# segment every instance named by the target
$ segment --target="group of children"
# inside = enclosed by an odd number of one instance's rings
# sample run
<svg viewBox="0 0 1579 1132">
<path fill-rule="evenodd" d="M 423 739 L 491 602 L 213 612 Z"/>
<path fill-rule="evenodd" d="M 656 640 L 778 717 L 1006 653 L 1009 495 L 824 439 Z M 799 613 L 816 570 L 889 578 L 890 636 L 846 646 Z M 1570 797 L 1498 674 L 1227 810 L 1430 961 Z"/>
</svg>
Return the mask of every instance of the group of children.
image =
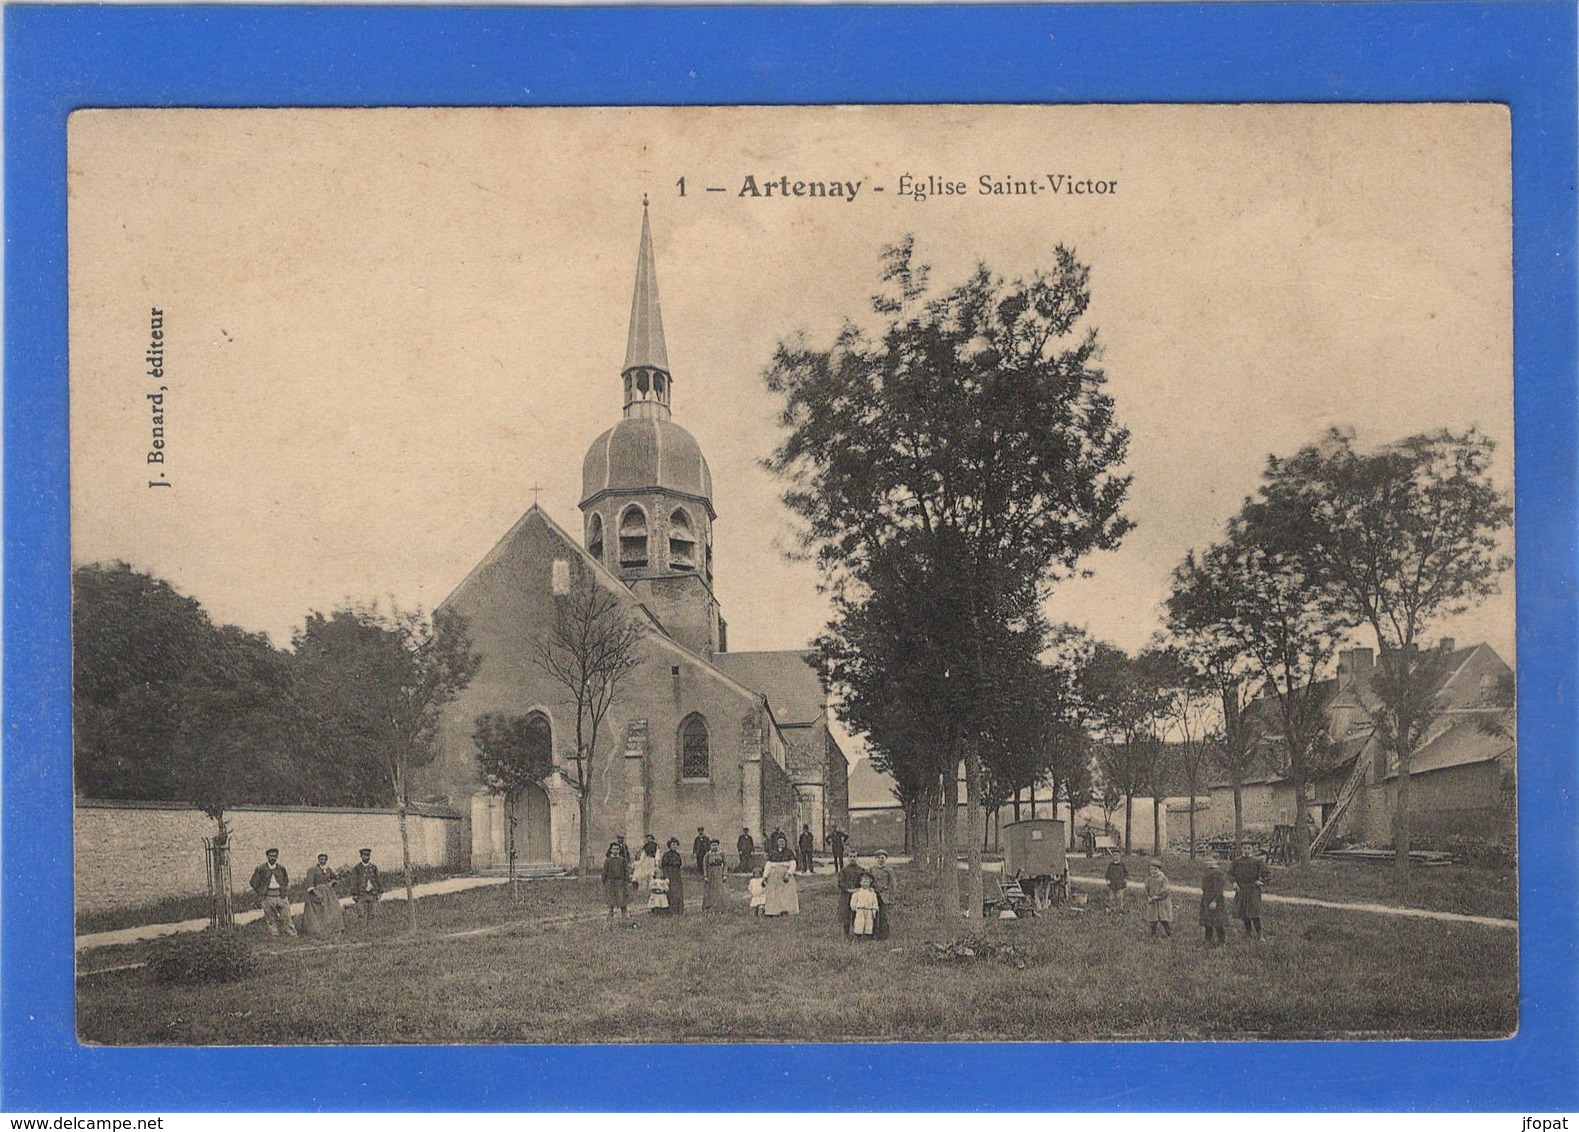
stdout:
<svg viewBox="0 0 1579 1132">
<path fill-rule="evenodd" d="M 1242 846 L 1226 877 L 1215 858 L 1207 860 L 1202 878 L 1198 923 L 1202 926 L 1206 947 L 1219 946 L 1225 942 L 1225 927 L 1229 917 L 1226 879 L 1232 879 L 1237 887 L 1233 895 L 1233 914 L 1243 922 L 1246 938 L 1263 939 L 1261 920 L 1261 892 L 1270 875 L 1267 865 Z M 1171 937 L 1174 911 L 1168 878 L 1158 861 L 1149 863 L 1144 889 L 1146 919 L 1152 937 Z M 1107 866 L 1104 876 L 1109 891 L 1108 908 L 1110 912 L 1124 912 L 1127 899 L 1128 868 L 1122 859 L 1114 858 Z"/>
</svg>

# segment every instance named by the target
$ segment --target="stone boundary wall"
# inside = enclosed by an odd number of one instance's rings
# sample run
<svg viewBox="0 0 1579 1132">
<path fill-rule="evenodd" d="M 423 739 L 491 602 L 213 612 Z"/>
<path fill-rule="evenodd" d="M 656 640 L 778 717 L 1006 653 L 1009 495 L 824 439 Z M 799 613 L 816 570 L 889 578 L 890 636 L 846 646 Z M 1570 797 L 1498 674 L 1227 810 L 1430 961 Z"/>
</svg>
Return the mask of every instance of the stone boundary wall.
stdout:
<svg viewBox="0 0 1579 1132">
<path fill-rule="evenodd" d="M 76 908 L 81 913 L 144 906 L 170 898 L 203 895 L 206 891 L 205 838 L 214 834 L 214 823 L 202 812 L 181 804 L 78 799 L 75 804 L 74 863 Z M 397 815 L 389 809 L 242 806 L 226 812 L 232 832 L 232 874 L 235 890 L 242 893 L 267 847 L 277 847 L 295 886 L 320 853 L 327 853 L 334 868 L 355 864 L 360 847 L 371 847 L 374 861 L 388 878 L 399 873 L 402 857 Z M 412 859 L 415 866 L 459 867 L 464 859 L 461 846 L 462 822 L 458 816 L 410 813 L 408 819 Z"/>
</svg>

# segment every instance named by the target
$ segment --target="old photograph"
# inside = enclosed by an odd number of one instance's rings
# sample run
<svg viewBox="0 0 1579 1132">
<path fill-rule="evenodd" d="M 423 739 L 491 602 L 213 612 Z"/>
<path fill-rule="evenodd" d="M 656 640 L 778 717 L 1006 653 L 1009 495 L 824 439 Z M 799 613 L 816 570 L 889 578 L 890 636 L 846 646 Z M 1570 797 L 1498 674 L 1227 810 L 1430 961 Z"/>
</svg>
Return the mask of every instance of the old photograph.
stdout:
<svg viewBox="0 0 1579 1132">
<path fill-rule="evenodd" d="M 97 110 L 71 115 L 68 156 L 75 906 L 78 1040 L 106 1045 L 860 1042 L 1504 1038 L 1518 1031 L 1511 134 L 1506 107 L 1469 104 Z"/>
</svg>

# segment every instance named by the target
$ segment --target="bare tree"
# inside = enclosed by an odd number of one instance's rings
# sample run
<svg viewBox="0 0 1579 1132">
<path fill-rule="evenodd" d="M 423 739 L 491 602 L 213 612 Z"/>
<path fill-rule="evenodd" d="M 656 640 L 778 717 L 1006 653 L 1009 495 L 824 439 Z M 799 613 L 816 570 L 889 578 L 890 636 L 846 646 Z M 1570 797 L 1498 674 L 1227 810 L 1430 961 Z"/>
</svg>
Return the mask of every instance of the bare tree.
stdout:
<svg viewBox="0 0 1579 1132">
<path fill-rule="evenodd" d="M 575 706 L 574 784 L 578 795 L 580 876 L 591 876 L 593 868 L 590 837 L 591 788 L 604 721 L 631 674 L 642 664 L 645 630 L 618 595 L 602 585 L 582 563 L 571 562 L 572 577 L 564 593 L 555 593 L 553 624 L 531 640 L 535 662 L 565 691 L 567 701 Z"/>
</svg>

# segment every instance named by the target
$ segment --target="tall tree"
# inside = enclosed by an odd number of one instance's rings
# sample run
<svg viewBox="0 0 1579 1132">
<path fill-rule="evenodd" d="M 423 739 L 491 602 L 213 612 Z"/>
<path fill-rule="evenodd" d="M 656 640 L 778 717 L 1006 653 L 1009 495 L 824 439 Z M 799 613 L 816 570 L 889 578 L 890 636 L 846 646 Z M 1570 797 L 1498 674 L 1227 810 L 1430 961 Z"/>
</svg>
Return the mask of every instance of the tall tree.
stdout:
<svg viewBox="0 0 1579 1132">
<path fill-rule="evenodd" d="M 601 583 L 591 570 L 578 560 L 571 560 L 569 583 L 564 593 L 555 593 L 552 623 L 531 641 L 535 662 L 562 689 L 575 717 L 574 785 L 577 791 L 579 820 L 579 873 L 583 878 L 592 876 L 594 867 L 591 844 L 591 809 L 593 776 L 599 764 L 600 742 L 608 712 L 619 698 L 630 677 L 643 663 L 646 631 L 619 596 Z"/>
<path fill-rule="evenodd" d="M 1213 752 L 1223 744 L 1222 717 L 1225 709 L 1220 697 L 1220 690 L 1209 673 L 1209 658 L 1191 650 L 1198 642 L 1174 637 L 1161 647 L 1170 661 L 1163 674 L 1163 690 L 1168 701 L 1163 714 L 1165 735 L 1173 744 L 1170 751 L 1175 780 L 1186 788 L 1190 798 L 1189 821 L 1189 857 L 1196 857 L 1196 803 L 1201 790 L 1207 785 L 1206 776 L 1213 763 Z M 1242 823 L 1241 804 L 1235 807 Z"/>
<path fill-rule="evenodd" d="M 198 602 L 177 592 L 169 583 L 120 563 L 83 565 L 73 571 L 74 772 L 77 790 L 92 797 L 191 802 L 222 824 L 225 810 L 242 802 L 290 803 L 313 800 L 303 765 L 293 756 L 299 741 L 300 711 L 289 695 L 288 655 L 274 648 L 263 635 L 214 624 Z"/>
<path fill-rule="evenodd" d="M 1319 682 L 1350 622 L 1323 602 L 1322 583 L 1305 570 L 1298 558 L 1282 550 L 1274 516 L 1252 500 L 1230 521 L 1226 537 L 1198 557 L 1192 551 L 1175 573 L 1173 592 L 1168 600 L 1169 618 L 1182 633 L 1232 644 L 1236 662 L 1253 666 L 1272 705 L 1285 747 L 1294 798 L 1294 841 L 1300 865 L 1309 865 L 1306 788 L 1312 759 L 1320 748 L 1325 729 L 1324 704 Z"/>
<path fill-rule="evenodd" d="M 947 622 L 933 629 L 951 655 L 943 674 L 960 689 L 956 755 L 965 768 L 967 791 L 967 916 L 979 915 L 983 886 L 981 869 L 983 746 L 994 704 L 991 683 L 999 649 L 1033 618 L 1049 587 L 1092 550 L 1115 547 L 1130 523 L 1119 513 L 1130 481 L 1119 473 L 1129 435 L 1117 425 L 1097 360 L 1097 332 L 1080 328 L 1089 303 L 1089 271 L 1067 247 L 1055 248 L 1050 266 L 1007 284 L 983 264 L 962 284 L 936 294 L 909 238 L 885 252 L 884 289 L 872 302 L 879 327 L 870 335 L 848 322 L 828 349 L 782 343 L 766 375 L 768 387 L 785 398 L 780 421 L 789 433 L 766 463 L 791 484 L 784 501 L 804 520 L 803 544 L 835 588 L 852 581 L 901 586 L 905 561 L 925 558 L 948 591 Z M 945 817 L 951 810 L 952 785 L 945 782 Z"/>
<path fill-rule="evenodd" d="M 417 924 L 408 829 L 411 777 L 439 754 L 438 731 L 442 710 L 468 686 L 479 665 L 464 616 L 442 609 L 429 618 L 419 610 L 383 612 L 373 607 L 346 607 L 329 614 L 312 613 L 294 639 L 295 667 L 302 697 L 312 708 L 320 746 L 337 754 L 339 762 L 376 768 L 385 780 L 396 809 L 400 834 L 409 926 L 414 930 Z"/>
<path fill-rule="evenodd" d="M 472 737 L 482 780 L 491 792 L 504 797 L 507 815 L 507 855 L 509 880 L 514 896 L 517 876 L 516 804 L 522 791 L 543 781 L 553 770 L 551 740 L 542 717 L 488 713 L 477 718 Z"/>
<path fill-rule="evenodd" d="M 1258 667 L 1254 657 L 1222 621 L 1202 615 L 1209 600 L 1210 581 L 1201 575 L 1198 561 L 1193 556 L 1173 571 L 1170 595 L 1165 604 L 1167 629 L 1172 646 L 1194 677 L 1194 683 L 1216 703 L 1215 726 L 1202 747 L 1205 765 L 1228 779 L 1233 797 L 1235 843 L 1244 840 L 1243 787 L 1256 760 L 1256 726 L 1249 710 L 1257 683 Z"/>
<path fill-rule="evenodd" d="M 1512 520 L 1512 504 L 1490 479 L 1494 442 L 1473 428 L 1457 433 L 1446 429 L 1419 434 L 1369 452 L 1358 451 L 1351 432 L 1336 430 L 1287 459 L 1270 458 L 1261 493 L 1285 549 L 1326 587 L 1324 599 L 1335 613 L 1371 627 L 1380 649 L 1379 678 L 1372 684 L 1382 703 L 1381 724 L 1396 765 L 1397 781 L 1393 831 L 1398 875 L 1407 875 L 1411 829 L 1410 773 L 1413 750 L 1439 710 L 1432 693 L 1440 676 L 1430 655 L 1418 649 L 1422 633 L 1441 618 L 1462 613 L 1497 591 L 1500 576 L 1512 565 L 1498 535 Z"/>
<path fill-rule="evenodd" d="M 1098 642 L 1080 678 L 1082 695 L 1088 707 L 1094 730 L 1102 737 L 1096 753 L 1104 781 L 1122 793 L 1125 815 L 1124 851 L 1132 849 L 1133 797 L 1153 787 L 1154 775 L 1162 744 L 1158 731 L 1167 702 L 1153 658 L 1132 658 L 1115 646 Z"/>
</svg>

